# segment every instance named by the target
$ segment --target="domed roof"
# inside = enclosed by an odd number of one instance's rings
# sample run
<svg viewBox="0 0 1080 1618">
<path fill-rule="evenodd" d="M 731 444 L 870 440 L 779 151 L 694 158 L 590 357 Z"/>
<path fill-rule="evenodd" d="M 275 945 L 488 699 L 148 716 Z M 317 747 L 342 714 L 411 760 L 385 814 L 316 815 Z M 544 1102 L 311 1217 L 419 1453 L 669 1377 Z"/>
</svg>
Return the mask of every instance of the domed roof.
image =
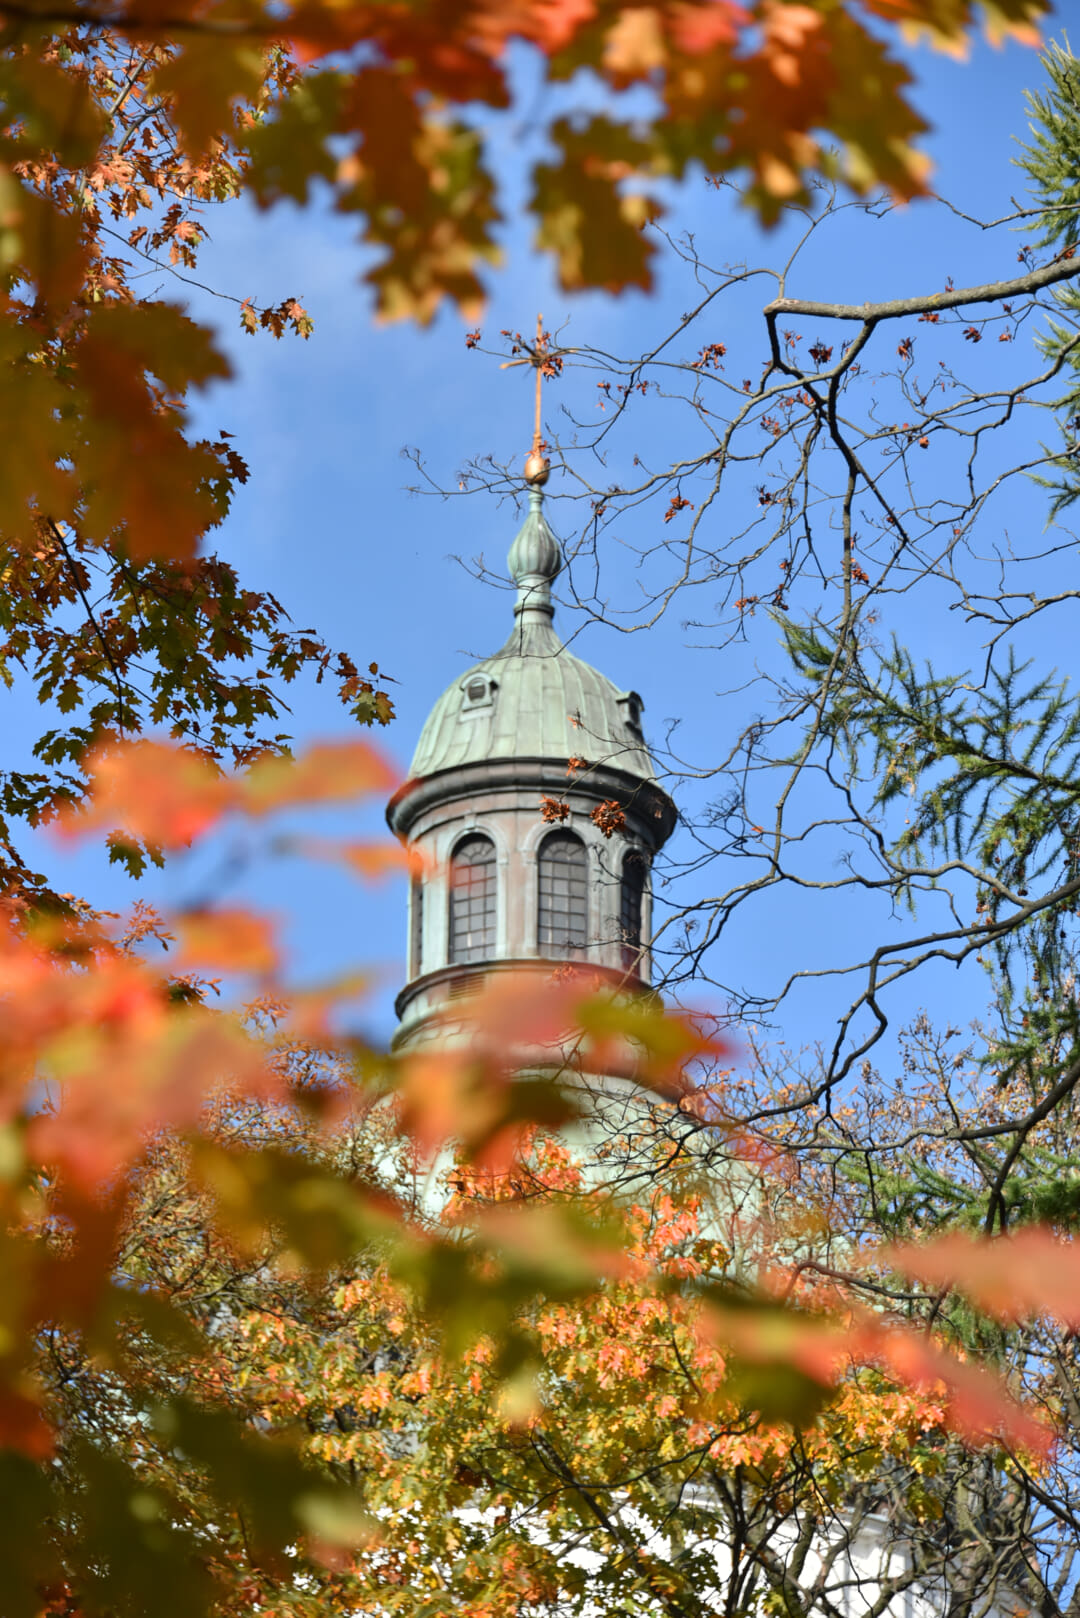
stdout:
<svg viewBox="0 0 1080 1618">
<path fill-rule="evenodd" d="M 434 706 L 422 732 L 409 772 L 414 781 L 444 770 L 488 760 L 522 758 L 564 761 L 574 756 L 623 771 L 642 780 L 655 781 L 655 772 L 641 732 L 641 699 L 636 692 L 619 690 L 608 678 L 564 648 L 552 625 L 550 586 L 561 566 L 560 548 L 544 517 L 539 488 L 530 489 L 530 511 L 510 551 L 510 570 L 519 588 L 513 631 L 503 647 L 453 682 Z"/>
</svg>

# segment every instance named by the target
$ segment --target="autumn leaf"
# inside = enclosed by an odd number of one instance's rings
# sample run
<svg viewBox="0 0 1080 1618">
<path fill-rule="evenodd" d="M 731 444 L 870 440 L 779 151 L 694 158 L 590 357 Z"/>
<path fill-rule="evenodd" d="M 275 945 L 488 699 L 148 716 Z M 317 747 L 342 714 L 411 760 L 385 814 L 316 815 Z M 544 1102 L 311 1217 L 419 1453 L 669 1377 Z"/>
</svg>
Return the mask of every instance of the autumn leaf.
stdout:
<svg viewBox="0 0 1080 1618">
<path fill-rule="evenodd" d="M 377 292 L 379 318 L 389 320 L 408 318 L 429 323 L 445 297 L 453 301 L 465 319 L 474 319 L 484 304 L 485 291 L 478 274 L 482 266 L 499 264 L 502 253 L 493 231 L 501 216 L 495 201 L 495 183 L 484 165 L 482 141 L 474 129 L 428 116 L 414 140 L 414 156 L 428 178 L 422 205 L 409 214 L 395 203 L 383 204 L 380 199 L 381 176 L 365 165 L 362 153 L 350 170 L 355 177 L 341 198 L 342 207 L 367 213 L 364 241 L 383 251 L 379 262 L 364 278 Z"/>
<path fill-rule="evenodd" d="M 900 20 L 911 38 L 923 38 L 939 49 L 960 57 L 967 55 L 967 35 L 975 21 L 975 7 L 970 0 L 960 0 L 959 4 L 943 5 L 940 0 L 881 0 L 866 0 L 868 10 L 889 22 Z M 1037 46 L 1040 40 L 1039 22 L 1046 17 L 1049 7 L 1040 0 L 982 0 L 979 6 L 987 35 L 993 43 L 999 44 L 1008 36 L 1030 46 Z"/>
<path fill-rule="evenodd" d="M 212 489 L 222 473 L 221 456 L 205 444 L 191 444 L 182 433 L 183 417 L 174 400 L 188 389 L 229 375 L 229 366 L 205 331 L 172 306 L 107 304 L 91 311 L 76 351 L 76 370 L 95 426 L 74 456 L 84 488 L 82 525 L 100 541 L 119 535 L 132 556 L 192 556 L 206 529 L 221 517 Z M 155 388 L 154 377 L 164 384 L 168 397 Z"/>
<path fill-rule="evenodd" d="M 0 1389 L 0 1446 L 17 1451 L 34 1461 L 43 1462 L 52 1460 L 56 1445 L 55 1435 L 46 1418 L 40 1402 L 16 1390 Z"/>
<path fill-rule="evenodd" d="M 286 198 L 301 204 L 306 203 L 316 181 L 333 182 L 338 174 L 340 159 L 330 151 L 330 136 L 340 128 L 342 100 L 348 82 L 340 72 L 325 71 L 306 73 L 289 96 L 267 111 L 247 134 L 246 143 L 250 161 L 244 178 L 257 203 L 264 208 Z"/>
<path fill-rule="evenodd" d="M 306 749 L 297 759 L 268 756 L 258 760 L 241 780 L 238 800 L 249 813 L 259 815 L 305 803 L 332 803 L 377 793 L 389 793 L 398 783 L 397 775 L 387 761 L 369 742 L 344 742 L 316 744 Z"/>
<path fill-rule="evenodd" d="M 663 214 L 663 207 L 640 194 L 622 192 L 622 185 L 640 169 L 652 167 L 653 155 L 648 146 L 624 127 L 599 116 L 580 128 L 560 119 L 552 128 L 551 139 L 562 155 L 559 164 L 541 164 L 536 171 L 532 206 L 538 217 L 537 244 L 556 253 L 560 284 L 568 290 L 597 286 L 614 293 L 635 286 L 648 290 L 652 284 L 651 262 L 655 249 L 642 227 Z"/>
<path fill-rule="evenodd" d="M 64 512 L 74 503 L 76 491 L 72 474 L 61 466 L 66 446 L 61 414 L 68 404 L 64 388 L 33 359 L 36 343 L 31 333 L 0 322 L 0 520 L 9 533 L 28 550 L 40 535 L 37 514 L 41 509 Z M 9 178 L 0 169 L 0 255 L 21 259 L 23 215 L 10 213 L 5 205 Z"/>
<path fill-rule="evenodd" d="M 418 847 L 385 840 L 374 842 L 350 842 L 335 846 L 327 850 L 328 857 L 339 859 L 350 871 L 367 880 L 380 880 L 386 877 L 403 873 L 413 877 L 432 874 L 431 862 Z"/>
<path fill-rule="evenodd" d="M 96 986 L 98 1006 L 86 1005 L 84 1017 L 42 1042 L 42 1055 L 55 1075 L 51 1106 L 28 1124 L 28 1147 L 38 1160 L 58 1170 L 72 1186 L 89 1194 L 98 1191 L 141 1154 L 156 1131 L 196 1127 L 208 1103 L 228 1089 L 264 1099 L 283 1095 L 283 1084 L 266 1060 L 266 1053 L 235 1024 L 198 1006 L 175 1006 L 163 990 L 146 992 L 131 977 L 106 978 Z"/>
<path fill-rule="evenodd" d="M 657 7 L 641 6 L 620 11 L 606 34 L 602 59 L 604 68 L 618 85 L 648 77 L 664 65 L 667 57 L 667 45 L 664 35 L 664 17 Z"/>
<path fill-rule="evenodd" d="M 927 1389 L 939 1384 L 945 1393 L 950 1424 L 970 1442 L 979 1446 L 994 1442 L 999 1435 L 1034 1456 L 1046 1459 L 1054 1444 L 1050 1430 L 1037 1416 L 1019 1404 L 999 1377 L 983 1366 L 966 1362 L 941 1349 L 922 1333 L 866 1327 L 861 1334 L 863 1345 L 905 1385 Z"/>
<path fill-rule="evenodd" d="M 192 32 L 174 47 L 168 60 L 155 70 L 149 91 L 166 99 L 171 105 L 184 149 L 193 160 L 204 157 L 214 141 L 228 138 L 233 132 L 235 104 L 256 100 L 264 79 L 263 52 L 255 41 L 241 37 L 237 41 L 212 35 L 206 38 Z"/>
<path fill-rule="evenodd" d="M 1080 1326 L 1080 1250 L 1074 1240 L 1061 1237 L 1049 1229 L 1031 1227 L 1003 1237 L 979 1239 L 957 1232 L 924 1243 L 889 1247 L 880 1252 L 880 1260 L 933 1287 L 959 1290 L 986 1312 L 1002 1320 L 1016 1321 L 1033 1314 L 1051 1314 L 1072 1330 Z"/>
<path fill-rule="evenodd" d="M 91 791 L 87 801 L 60 814 L 56 828 L 62 836 L 72 837 L 119 827 L 134 838 L 167 848 L 181 848 L 211 827 L 230 807 L 235 793 L 231 783 L 204 753 L 146 740 L 101 746 L 83 763 Z"/>
<path fill-rule="evenodd" d="M 279 964 L 279 952 L 275 937 L 275 928 L 267 917 L 233 908 L 180 912 L 173 923 L 179 951 L 171 963 L 177 973 L 196 968 L 213 968 L 231 972 L 271 973 Z"/>
<path fill-rule="evenodd" d="M 63 311 L 84 284 L 88 261 L 87 245 L 80 219 L 32 189 L 8 166 L 0 163 L 0 271 L 31 283 L 42 302 Z M 23 334 L 8 320 L 3 335 L 4 356 L 25 347 L 31 334 Z M 29 417 L 38 431 L 45 425 Z"/>
<path fill-rule="evenodd" d="M 901 1385 L 917 1390 L 938 1390 L 950 1425 L 974 1445 L 991 1444 L 1000 1436 L 1038 1457 L 1048 1455 L 1052 1438 L 1046 1426 L 1013 1398 L 1003 1381 L 985 1367 L 970 1364 L 941 1348 L 926 1335 L 894 1320 L 857 1312 L 849 1322 L 805 1315 L 794 1309 L 779 1309 L 762 1299 L 757 1307 L 747 1306 L 714 1288 L 706 1290 L 707 1306 L 702 1325 L 751 1365 L 791 1368 L 803 1381 L 801 1398 L 805 1401 L 796 1418 L 801 1422 L 814 1418 L 828 1390 L 837 1387 L 852 1362 L 881 1364 Z M 791 1419 L 791 1411 L 780 1411 L 780 1419 Z"/>
<path fill-rule="evenodd" d="M 363 172 L 371 207 L 375 214 L 392 203 L 413 217 L 424 209 L 431 186 L 431 173 L 422 160 L 424 129 L 419 108 L 406 78 L 400 73 L 377 67 L 365 67 L 353 76 L 341 108 L 342 129 L 355 130 L 362 138 L 357 160 Z"/>
</svg>

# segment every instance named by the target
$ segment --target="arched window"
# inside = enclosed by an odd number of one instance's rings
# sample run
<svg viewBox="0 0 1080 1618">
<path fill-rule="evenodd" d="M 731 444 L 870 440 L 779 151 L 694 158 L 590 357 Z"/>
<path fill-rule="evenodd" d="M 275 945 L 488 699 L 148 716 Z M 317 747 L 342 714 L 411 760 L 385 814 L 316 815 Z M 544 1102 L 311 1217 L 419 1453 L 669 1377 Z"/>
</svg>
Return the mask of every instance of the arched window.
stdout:
<svg viewBox="0 0 1080 1618">
<path fill-rule="evenodd" d="M 539 856 L 538 946 L 543 954 L 557 957 L 576 956 L 584 953 L 587 941 L 588 907 L 588 858 L 585 846 L 575 834 L 561 829 L 547 837 L 541 846 Z"/>
<path fill-rule="evenodd" d="M 623 865 L 620 898 L 620 930 L 622 963 L 625 968 L 633 967 L 639 962 L 642 940 L 642 922 L 643 902 L 647 873 L 646 861 L 639 852 L 632 850 L 626 855 Z"/>
<path fill-rule="evenodd" d="M 453 852 L 450 869 L 449 959 L 451 964 L 467 964 L 488 959 L 494 952 L 496 936 L 496 858 L 494 845 L 488 837 L 476 834 L 464 839 Z"/>
</svg>

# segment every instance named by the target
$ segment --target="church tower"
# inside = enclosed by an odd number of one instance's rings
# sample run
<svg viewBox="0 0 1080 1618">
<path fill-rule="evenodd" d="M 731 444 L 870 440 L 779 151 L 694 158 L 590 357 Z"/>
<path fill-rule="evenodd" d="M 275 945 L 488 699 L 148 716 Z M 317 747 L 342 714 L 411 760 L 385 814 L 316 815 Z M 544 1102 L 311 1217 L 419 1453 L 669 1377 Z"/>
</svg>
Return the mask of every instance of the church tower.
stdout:
<svg viewBox="0 0 1080 1618">
<path fill-rule="evenodd" d="M 534 453 L 527 465 L 529 511 L 509 551 L 509 571 L 517 587 L 513 627 L 503 647 L 450 684 L 430 713 L 412 760 L 409 779 L 389 803 L 387 816 L 391 829 L 424 857 L 410 893 L 408 979 L 398 999 L 397 1050 L 421 1043 L 455 1000 L 475 993 L 492 974 L 511 970 L 549 977 L 559 966 L 576 965 L 632 993 L 650 984 L 651 863 L 675 826 L 676 808 L 658 783 L 642 730 L 642 700 L 569 652 L 553 628 L 552 585 L 562 565 L 561 549 L 544 516 L 542 488 L 548 465 Z"/>
</svg>

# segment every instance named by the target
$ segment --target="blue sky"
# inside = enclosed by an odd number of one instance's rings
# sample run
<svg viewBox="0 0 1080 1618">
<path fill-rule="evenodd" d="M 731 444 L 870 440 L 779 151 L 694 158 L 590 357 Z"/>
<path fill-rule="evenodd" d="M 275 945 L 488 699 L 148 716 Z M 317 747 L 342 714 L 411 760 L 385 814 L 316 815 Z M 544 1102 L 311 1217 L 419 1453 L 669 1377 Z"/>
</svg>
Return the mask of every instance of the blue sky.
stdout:
<svg viewBox="0 0 1080 1618">
<path fill-rule="evenodd" d="M 366 262 L 350 221 L 286 205 L 265 216 L 231 204 L 213 216 L 198 279 L 232 295 L 268 304 L 296 295 L 315 317 L 310 341 L 242 335 L 233 304 L 159 277 L 162 295 L 189 299 L 192 313 L 217 325 L 237 375 L 198 404 L 199 424 L 232 432 L 253 473 L 217 539 L 220 550 L 253 586 L 274 591 L 298 625 L 309 626 L 365 664 L 373 659 L 396 678 L 397 721 L 380 739 L 404 771 L 425 715 L 444 686 L 506 638 L 511 598 L 472 576 L 474 559 L 500 570 L 519 519 L 511 503 L 482 493 L 448 500 L 408 493 L 416 473 L 402 451 L 419 450 L 435 482 L 454 489 L 459 469 L 474 456 L 522 457 L 529 443 L 531 403 L 528 378 L 464 347 L 465 322 L 447 309 L 428 330 L 374 324 L 370 295 L 358 281 Z M 1014 135 L 1025 131 L 1022 89 L 1039 81 L 1038 57 L 1028 48 L 978 46 L 966 64 L 920 50 L 912 55 L 940 191 L 974 214 L 1006 212 L 1022 177 L 1010 165 Z M 403 969 L 405 907 L 397 884 L 374 890 L 344 882 L 339 873 L 276 861 L 239 872 L 236 895 L 251 892 L 286 916 L 296 970 L 307 979 L 356 962 L 380 963 L 383 987 L 369 1007 L 369 1025 L 384 1037 L 392 1026 L 391 991 Z M 792 292 L 858 302 L 1015 273 L 1006 262 L 987 263 L 987 239 L 928 205 L 914 204 L 871 232 L 843 226 L 809 256 Z M 580 630 L 574 648 L 621 685 L 642 691 L 653 735 L 678 718 L 681 748 L 704 759 L 728 720 L 739 673 L 680 626 L 695 610 L 689 603 L 648 633 L 622 635 L 564 609 L 557 621 L 565 637 Z M 528 228 L 513 218 L 505 231 L 508 263 L 491 277 L 491 302 L 480 323 L 486 332 L 534 326 L 537 309 L 572 342 L 631 355 L 668 330 L 695 298 L 688 272 L 670 255 L 661 258 L 655 294 L 566 296 L 556 288 L 549 263 L 531 251 Z M 859 925 L 786 900 L 779 908 L 765 904 L 731 944 L 746 979 L 846 946 L 829 928 Z M 731 199 L 695 179 L 674 200 L 671 229 L 694 231 L 704 259 L 774 263 L 785 245 L 785 231 L 766 235 Z M 346 723 L 328 691 L 298 685 L 291 696 L 297 738 L 341 733 Z M 979 985 L 939 976 L 903 1004 L 906 1013 L 923 1003 L 942 1016 L 979 1010 Z M 70 885 L 115 908 L 136 894 L 131 885 L 84 856 L 71 862 Z M 780 1033 L 793 1042 L 829 1036 L 836 1008 L 816 990 L 796 1003 Z M 494 133 L 513 201 L 518 202 L 533 137 L 509 115 Z M 199 889 L 203 874 L 181 859 L 150 886 L 162 903 L 183 902 Z M 627 551 L 614 540 L 602 560 L 616 598 L 633 589 Z M 548 512 L 557 531 L 573 533 L 579 513 L 560 508 L 560 485 L 553 480 Z M 563 394 L 593 408 L 594 379 L 570 379 Z M 677 448 L 680 427 L 674 414 L 661 430 Z M 628 528 L 622 538 L 634 544 L 647 537 Z M 349 825 L 378 824 L 376 812 Z"/>
</svg>

